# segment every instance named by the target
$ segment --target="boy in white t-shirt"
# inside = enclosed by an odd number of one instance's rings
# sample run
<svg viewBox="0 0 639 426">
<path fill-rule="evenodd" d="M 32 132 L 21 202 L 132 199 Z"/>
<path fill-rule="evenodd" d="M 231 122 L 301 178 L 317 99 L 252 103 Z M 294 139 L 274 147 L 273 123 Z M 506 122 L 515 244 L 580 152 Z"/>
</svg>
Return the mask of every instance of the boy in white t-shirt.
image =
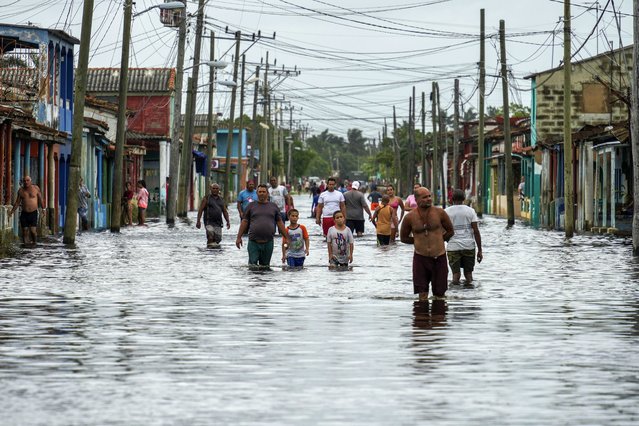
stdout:
<svg viewBox="0 0 639 426">
<path fill-rule="evenodd" d="M 343 212 L 339 210 L 334 212 L 333 217 L 335 225 L 330 228 L 327 233 L 327 242 L 329 262 L 329 267 L 348 267 L 348 264 L 353 262 L 353 258 L 354 240 L 352 232 L 345 224 L 346 220 Z"/>
<path fill-rule="evenodd" d="M 464 191 L 458 189 L 453 191 L 452 201 L 453 205 L 445 209 L 452 222 L 454 230 L 454 236 L 448 241 L 447 248 L 448 261 L 453 275 L 452 284 L 459 284 L 461 275 L 461 269 L 463 268 L 467 286 L 473 282 L 472 271 L 473 273 L 476 258 L 479 264 L 483 258 L 480 232 L 478 228 L 478 218 L 474 209 L 463 204 L 465 197 Z"/>
</svg>

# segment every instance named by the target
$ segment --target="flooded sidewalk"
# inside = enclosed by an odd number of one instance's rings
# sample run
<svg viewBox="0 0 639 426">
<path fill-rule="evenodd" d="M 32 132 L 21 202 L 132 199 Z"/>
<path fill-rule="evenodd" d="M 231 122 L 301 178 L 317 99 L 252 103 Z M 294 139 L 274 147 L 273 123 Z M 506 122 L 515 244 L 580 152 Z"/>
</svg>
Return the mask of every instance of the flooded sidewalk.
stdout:
<svg viewBox="0 0 639 426">
<path fill-rule="evenodd" d="M 298 195 L 294 201 L 310 234 L 311 252 L 303 271 L 282 271 L 280 240 L 276 239 L 271 271 L 249 271 L 246 250 L 234 247 L 238 223 L 236 208 L 231 208 L 231 230 L 224 230 L 221 250 L 207 250 L 204 231 L 195 229 L 195 213 L 172 229 L 162 222 L 122 229 L 120 235 L 107 232 L 80 234 L 72 250 L 57 243 L 22 251 L 17 258 L 0 260 L 0 394 L 3 404 L 3 425 L 131 424 L 247 425 L 548 424 L 637 424 L 639 417 L 639 262 L 632 258 L 630 240 L 600 236 L 578 236 L 566 243 L 561 233 L 534 230 L 521 224 L 507 230 L 504 220 L 487 217 L 481 221 L 484 261 L 476 267 L 474 287 L 452 286 L 445 301 L 417 302 L 411 290 L 412 247 L 401 244 L 376 248 L 374 230 L 368 222 L 365 236 L 355 240 L 353 271 L 331 272 L 319 226 L 310 218 L 310 198 Z"/>
</svg>

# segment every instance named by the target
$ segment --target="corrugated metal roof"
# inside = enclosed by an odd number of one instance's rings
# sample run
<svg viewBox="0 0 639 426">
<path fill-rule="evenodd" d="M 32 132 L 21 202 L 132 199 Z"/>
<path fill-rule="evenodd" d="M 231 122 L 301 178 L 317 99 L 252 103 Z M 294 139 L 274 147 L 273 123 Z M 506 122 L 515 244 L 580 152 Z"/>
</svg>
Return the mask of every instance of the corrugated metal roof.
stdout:
<svg viewBox="0 0 639 426">
<path fill-rule="evenodd" d="M 175 68 L 129 68 L 128 92 L 134 93 L 137 92 L 160 92 L 162 93 L 173 92 L 175 88 Z M 110 92 L 118 93 L 119 89 L 119 84 L 120 68 L 92 68 L 88 70 L 87 92 L 101 93 Z"/>
</svg>

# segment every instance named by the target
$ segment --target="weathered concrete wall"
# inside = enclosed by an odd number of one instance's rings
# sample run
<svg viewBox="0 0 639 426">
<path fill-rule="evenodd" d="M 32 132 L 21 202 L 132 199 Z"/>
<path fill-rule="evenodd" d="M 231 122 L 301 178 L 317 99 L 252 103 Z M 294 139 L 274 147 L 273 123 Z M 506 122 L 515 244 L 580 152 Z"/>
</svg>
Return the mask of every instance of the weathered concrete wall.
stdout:
<svg viewBox="0 0 639 426">
<path fill-rule="evenodd" d="M 573 64 L 572 73 L 572 98 L 571 129 L 575 131 L 587 124 L 604 124 L 621 121 L 628 119 L 628 108 L 603 86 L 595 81 L 595 76 L 600 77 L 604 82 L 620 92 L 627 94 L 630 86 L 630 79 L 632 71 L 632 47 L 609 53 L 603 54 L 577 64 Z M 563 69 L 555 70 L 535 75 L 536 85 L 536 122 L 537 140 L 544 141 L 558 141 L 563 140 Z M 607 107 L 610 111 L 600 110 Z"/>
</svg>

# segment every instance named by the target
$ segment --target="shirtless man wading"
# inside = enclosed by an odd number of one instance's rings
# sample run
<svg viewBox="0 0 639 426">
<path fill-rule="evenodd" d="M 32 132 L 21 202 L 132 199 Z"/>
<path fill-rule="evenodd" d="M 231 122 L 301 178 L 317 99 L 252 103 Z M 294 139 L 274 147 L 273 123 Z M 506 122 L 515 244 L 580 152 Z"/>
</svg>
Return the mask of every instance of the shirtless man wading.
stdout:
<svg viewBox="0 0 639 426">
<path fill-rule="evenodd" d="M 419 300 L 428 300 L 429 284 L 432 284 L 433 296 L 438 297 L 443 297 L 447 289 L 447 277 L 448 271 L 446 251 L 444 242 L 449 240 L 454 234 L 452 222 L 446 212 L 441 208 L 432 205 L 432 194 L 428 188 L 419 188 L 415 193 L 418 208 L 412 210 L 405 217 L 401 225 L 400 236 L 401 242 L 414 245 L 413 272 L 414 293 L 419 295 Z"/>
<path fill-rule="evenodd" d="M 20 226 L 22 229 L 23 244 L 35 244 L 37 236 L 38 214 L 38 205 L 44 209 L 44 203 L 41 192 L 38 186 L 33 184 L 29 176 L 25 175 L 23 185 L 18 191 L 14 205 L 9 214 L 10 217 L 20 205 L 21 210 L 20 219 Z"/>
</svg>

